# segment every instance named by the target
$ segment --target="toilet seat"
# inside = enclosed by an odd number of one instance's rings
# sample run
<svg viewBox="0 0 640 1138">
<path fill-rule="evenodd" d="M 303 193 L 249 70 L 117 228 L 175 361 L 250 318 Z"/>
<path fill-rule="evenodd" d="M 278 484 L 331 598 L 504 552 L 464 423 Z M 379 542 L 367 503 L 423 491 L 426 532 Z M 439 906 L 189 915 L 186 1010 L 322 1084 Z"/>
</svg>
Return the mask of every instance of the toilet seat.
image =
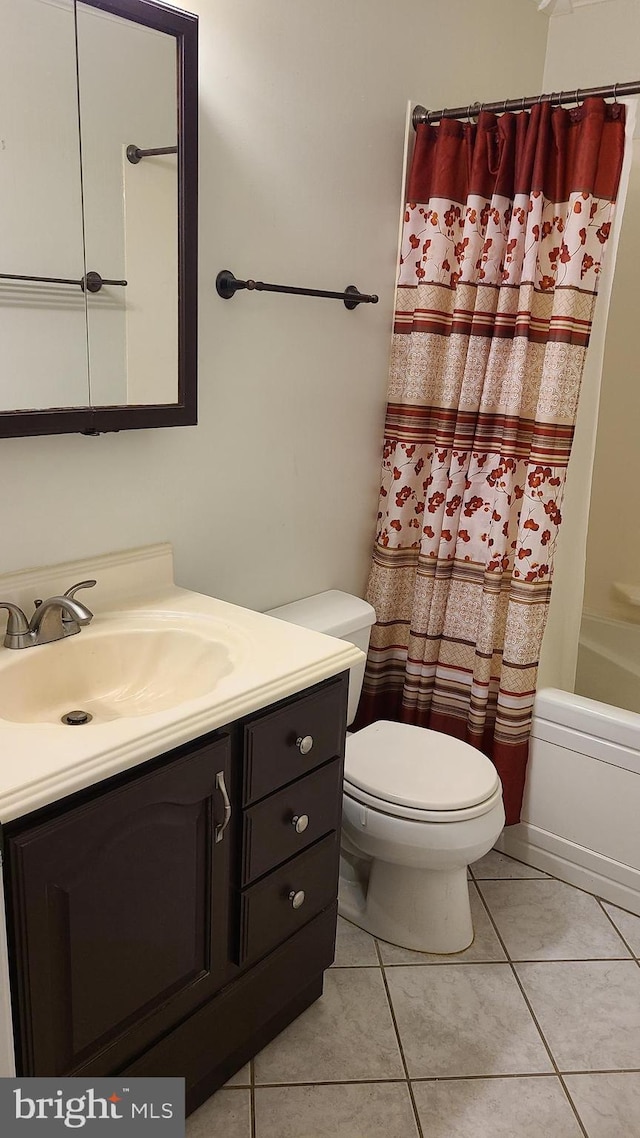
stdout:
<svg viewBox="0 0 640 1138">
<path fill-rule="evenodd" d="M 385 721 L 378 721 L 350 736 L 347 742 L 345 765 L 345 792 L 353 799 L 389 815 L 425 821 L 445 821 L 478 816 L 489 811 L 501 795 L 501 784 L 495 767 L 487 757 L 469 744 L 442 733 L 408 724 Z"/>
<path fill-rule="evenodd" d="M 368 794 L 359 788 L 352 785 L 345 779 L 343 787 L 344 795 L 360 805 L 392 818 L 404 819 L 425 823 L 439 823 L 458 822 L 480 817 L 490 812 L 502 799 L 502 788 L 500 784 L 488 799 L 471 807 L 454 810 L 423 810 L 399 805 Z"/>
</svg>

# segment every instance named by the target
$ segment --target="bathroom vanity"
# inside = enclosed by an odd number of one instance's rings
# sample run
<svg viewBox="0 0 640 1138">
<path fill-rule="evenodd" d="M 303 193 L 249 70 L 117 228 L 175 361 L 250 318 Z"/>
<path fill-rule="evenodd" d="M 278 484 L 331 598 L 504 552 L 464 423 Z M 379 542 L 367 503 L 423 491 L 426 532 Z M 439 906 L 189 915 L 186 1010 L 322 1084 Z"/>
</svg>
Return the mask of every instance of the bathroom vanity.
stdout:
<svg viewBox="0 0 640 1138">
<path fill-rule="evenodd" d="M 65 728 L 53 706 L 21 707 L 19 723 L 6 718 L 7 678 L 21 653 L 0 650 L 0 739 L 5 770 L 0 773 L 0 809 L 11 1009 L 5 1013 L 4 1036 L 15 1043 L 15 1070 L 21 1075 L 181 1075 L 186 1078 L 188 1110 L 192 1110 L 322 993 L 323 972 L 333 961 L 348 668 L 362 656 L 352 645 L 176 588 L 171 581 L 171 549 L 165 546 L 91 562 L 107 602 L 109 590 L 120 594 L 120 606 L 70 641 L 27 650 L 35 666 L 44 667 L 46 653 L 59 669 L 56 696 L 65 699 L 66 662 L 75 648 L 94 696 L 92 722 Z M 195 615 L 200 630 L 210 621 L 230 657 L 210 689 L 190 699 L 189 679 L 177 674 L 173 690 L 148 680 L 161 705 L 176 691 L 180 703 L 135 715 L 131 693 L 121 692 L 119 717 L 107 683 L 91 679 L 91 658 L 100 660 L 101 674 L 119 621 L 121 638 L 147 631 L 187 630 Z M 46 572 L 68 580 L 90 568 L 78 563 Z M 123 597 L 124 578 L 137 596 Z M 19 574 L 11 598 L 21 601 Z M 213 657 L 205 655 L 201 669 L 211 668 Z"/>
</svg>

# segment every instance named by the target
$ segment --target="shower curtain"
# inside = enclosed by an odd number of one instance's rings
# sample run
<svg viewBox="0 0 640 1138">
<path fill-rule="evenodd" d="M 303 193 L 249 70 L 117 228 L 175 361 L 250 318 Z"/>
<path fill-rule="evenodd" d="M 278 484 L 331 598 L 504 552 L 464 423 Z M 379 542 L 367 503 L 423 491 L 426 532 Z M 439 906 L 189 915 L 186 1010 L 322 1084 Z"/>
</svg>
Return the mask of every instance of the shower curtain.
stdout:
<svg viewBox="0 0 640 1138">
<path fill-rule="evenodd" d="M 611 226 L 624 149 L 624 106 L 593 98 L 571 111 L 541 102 L 529 112 L 497 116 L 482 111 L 476 126 L 454 120 L 418 127 L 404 218 L 377 530 L 367 596 L 377 611 L 357 726 L 384 718 L 417 724 L 460 737 L 491 756 L 502 778 L 508 824 L 519 821 L 538 659 L 549 602 L 554 555 L 580 385 L 601 266 Z"/>
</svg>

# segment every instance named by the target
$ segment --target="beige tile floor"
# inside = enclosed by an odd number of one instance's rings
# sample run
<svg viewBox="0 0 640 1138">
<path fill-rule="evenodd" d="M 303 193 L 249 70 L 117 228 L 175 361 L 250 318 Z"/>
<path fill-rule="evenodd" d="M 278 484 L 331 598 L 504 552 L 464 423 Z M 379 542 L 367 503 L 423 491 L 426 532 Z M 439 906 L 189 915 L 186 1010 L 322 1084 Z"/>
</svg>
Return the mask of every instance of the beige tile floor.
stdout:
<svg viewBox="0 0 640 1138">
<path fill-rule="evenodd" d="M 323 996 L 187 1120 L 187 1138 L 640 1138 L 640 918 L 494 851 L 473 866 L 470 886 L 476 939 L 467 951 L 447 958 L 412 952 L 378 941 L 344 920 L 339 921 L 336 962 L 326 976 Z"/>
</svg>

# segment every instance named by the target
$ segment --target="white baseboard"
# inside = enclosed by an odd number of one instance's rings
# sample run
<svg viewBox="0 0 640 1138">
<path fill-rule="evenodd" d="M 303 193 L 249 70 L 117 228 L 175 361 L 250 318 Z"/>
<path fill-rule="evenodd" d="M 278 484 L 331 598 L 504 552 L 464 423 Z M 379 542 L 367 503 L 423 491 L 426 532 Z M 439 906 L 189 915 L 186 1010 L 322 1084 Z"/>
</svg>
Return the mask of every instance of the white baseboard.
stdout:
<svg viewBox="0 0 640 1138">
<path fill-rule="evenodd" d="M 640 871 L 559 836 L 527 823 L 522 823 L 506 828 L 496 844 L 498 850 L 640 916 Z"/>
</svg>

